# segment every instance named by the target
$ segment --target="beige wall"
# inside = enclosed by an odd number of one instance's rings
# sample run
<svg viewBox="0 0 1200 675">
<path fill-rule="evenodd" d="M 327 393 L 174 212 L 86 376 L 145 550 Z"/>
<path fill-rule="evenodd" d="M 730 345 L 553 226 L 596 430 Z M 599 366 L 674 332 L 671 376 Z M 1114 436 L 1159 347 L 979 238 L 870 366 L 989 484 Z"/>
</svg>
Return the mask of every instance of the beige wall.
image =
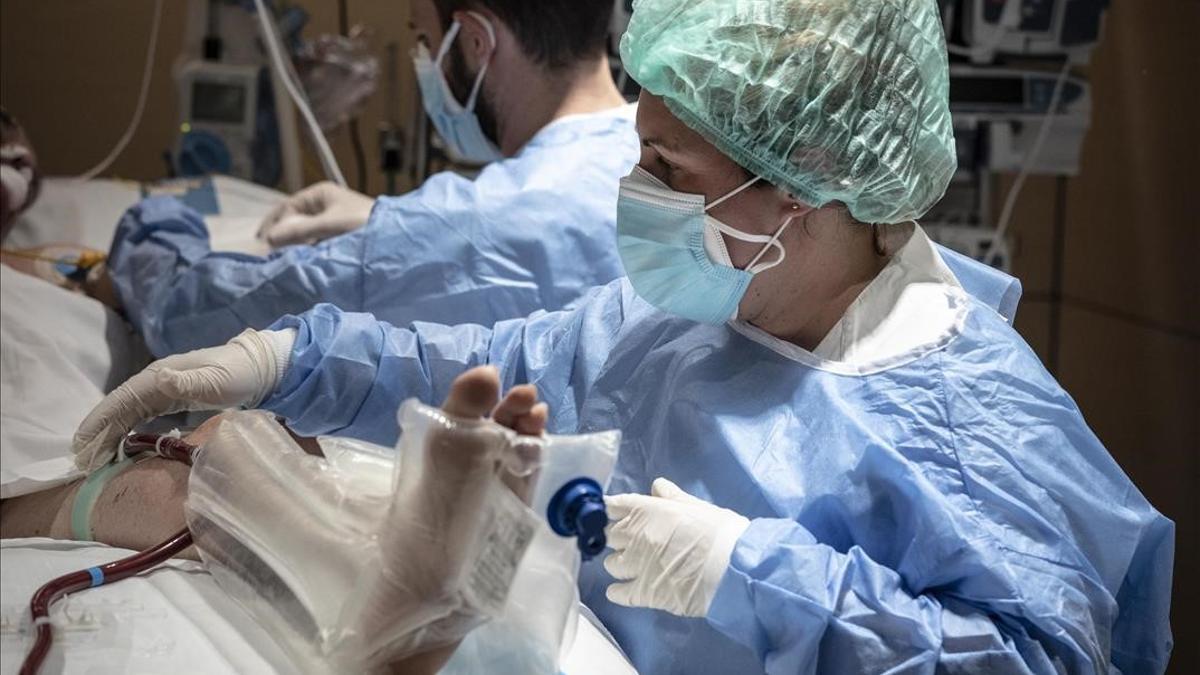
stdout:
<svg viewBox="0 0 1200 675">
<path fill-rule="evenodd" d="M 83 172 L 104 157 L 120 137 L 133 112 L 140 83 L 154 4 L 151 0 L 0 0 L 0 103 L 21 120 L 33 140 L 47 173 L 61 175 Z M 163 19 L 146 111 L 136 136 L 105 175 L 142 180 L 165 177 L 167 168 L 162 153 L 173 146 L 177 137 L 176 94 L 170 68 L 182 48 L 187 0 L 164 0 Z M 398 41 L 404 120 L 409 120 L 414 86 L 410 56 L 407 0 L 348 0 L 350 24 L 362 23 L 373 28 L 372 47 L 380 58 L 382 75 L 385 43 Z M 370 193 L 382 192 L 384 185 L 377 144 L 378 128 L 384 118 L 383 82 L 359 120 L 366 153 Z M 311 14 L 306 35 L 337 32 L 337 3 L 332 0 L 293 0 Z M 347 181 L 355 182 L 354 162 L 347 129 L 341 128 L 330 139 Z M 306 183 L 321 179 L 316 158 L 309 151 L 305 164 Z"/>
<path fill-rule="evenodd" d="M 1200 156 L 1200 97 L 1197 86 L 1200 3 L 1194 0 L 1114 0 L 1101 47 L 1095 52 L 1088 71 L 1093 87 L 1093 122 L 1084 149 L 1081 174 L 1066 181 L 1064 188 L 1057 376 L 1079 404 L 1091 426 L 1149 500 L 1177 523 L 1173 626 L 1176 642 L 1171 672 L 1199 673 L 1198 650 L 1200 627 L 1196 619 L 1200 490 L 1200 220 L 1194 201 Z M 1029 180 L 1013 220 L 1020 243 L 1012 263 L 1026 290 L 1016 326 L 1049 365 L 1049 344 L 1056 303 L 1051 298 L 1057 181 L 1051 177 Z M 1001 196 L 1009 181 L 999 180 Z"/>
<path fill-rule="evenodd" d="M 1050 297 L 1056 180 L 1042 177 L 1028 182 L 1013 220 L 1021 245 L 1013 263 L 1027 290 L 1016 326 L 1046 359 L 1053 322 L 1059 332 L 1058 376 L 1080 405 L 1098 435 L 1150 500 L 1178 523 L 1175 612 L 1176 654 L 1173 672 L 1197 672 L 1196 570 L 1199 566 L 1197 496 L 1200 492 L 1200 314 L 1197 310 L 1200 224 L 1194 200 L 1200 145 L 1200 105 L 1196 92 L 1200 6 L 1196 0 L 1114 0 L 1104 40 L 1090 67 L 1095 110 L 1079 176 L 1065 182 L 1062 294 L 1056 322 Z M 119 136 L 134 106 L 152 4 L 149 0 L 0 0 L 0 100 L 25 122 L 50 174 L 80 172 L 102 157 Z M 175 96 L 168 69 L 183 32 L 183 0 L 167 0 L 160 51 L 152 93 L 142 130 L 109 174 L 140 179 L 161 177 L 165 169 L 160 154 L 174 142 Z M 403 91 L 412 91 L 406 2 L 395 0 L 350 0 L 351 21 L 373 25 L 380 57 L 387 39 L 401 41 Z M 376 96 L 361 120 L 373 194 L 382 190 L 375 136 L 382 114 L 382 97 Z M 300 3 L 313 14 L 308 33 L 336 31 L 336 2 L 307 0 Z M 332 140 L 343 169 L 353 181 L 353 163 L 344 130 Z"/>
</svg>

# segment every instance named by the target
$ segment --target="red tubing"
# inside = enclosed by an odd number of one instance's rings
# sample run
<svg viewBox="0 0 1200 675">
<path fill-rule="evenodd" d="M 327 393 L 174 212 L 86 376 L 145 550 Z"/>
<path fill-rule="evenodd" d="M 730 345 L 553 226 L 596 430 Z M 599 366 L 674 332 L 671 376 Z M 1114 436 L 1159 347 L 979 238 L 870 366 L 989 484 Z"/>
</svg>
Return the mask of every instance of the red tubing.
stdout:
<svg viewBox="0 0 1200 675">
<path fill-rule="evenodd" d="M 36 632 L 34 643 L 20 670 L 20 675 L 33 675 L 39 671 L 49 651 L 53 636 L 48 620 L 50 605 L 66 594 L 118 581 L 147 570 L 168 560 L 192 544 L 192 534 L 185 527 L 167 540 L 152 548 L 103 565 L 69 573 L 51 580 L 37 590 L 30 601 L 30 612 Z M 196 447 L 177 438 L 145 434 L 136 434 L 128 437 L 125 448 L 131 451 L 154 451 L 161 456 L 190 464 Z"/>
<path fill-rule="evenodd" d="M 182 462 L 191 466 L 196 447 L 176 437 L 153 434 L 131 434 L 126 437 L 125 448 L 128 454 L 136 454 L 143 451 L 155 452 L 165 458 Z"/>
</svg>

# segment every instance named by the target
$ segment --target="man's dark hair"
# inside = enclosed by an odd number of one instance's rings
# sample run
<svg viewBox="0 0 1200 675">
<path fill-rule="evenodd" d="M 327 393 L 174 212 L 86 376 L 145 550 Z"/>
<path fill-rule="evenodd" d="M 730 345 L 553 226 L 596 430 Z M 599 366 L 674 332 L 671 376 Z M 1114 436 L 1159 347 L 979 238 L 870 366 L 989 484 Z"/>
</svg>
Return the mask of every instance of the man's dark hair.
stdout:
<svg viewBox="0 0 1200 675">
<path fill-rule="evenodd" d="M 549 70 L 557 70 L 573 66 L 579 62 L 598 58 L 606 52 L 607 35 L 614 6 L 613 0 L 433 0 L 444 28 L 449 27 L 454 11 L 485 8 L 501 19 L 515 35 L 526 55 Z"/>
</svg>

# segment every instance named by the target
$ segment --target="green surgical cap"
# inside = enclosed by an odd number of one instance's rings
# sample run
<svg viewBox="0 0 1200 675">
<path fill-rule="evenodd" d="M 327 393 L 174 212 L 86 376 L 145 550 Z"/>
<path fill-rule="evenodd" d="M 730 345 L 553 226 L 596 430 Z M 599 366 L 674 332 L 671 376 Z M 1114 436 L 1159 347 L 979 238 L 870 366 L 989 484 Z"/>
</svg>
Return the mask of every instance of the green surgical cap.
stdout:
<svg viewBox="0 0 1200 675">
<path fill-rule="evenodd" d="M 948 69 L 945 44 L 935 0 L 638 0 L 619 50 L 630 75 L 649 92 L 662 98 L 670 111 L 739 164 L 810 205 L 819 207 L 836 200 L 845 203 L 856 220 L 867 223 L 899 223 L 922 216 L 943 194 L 957 164 L 948 101 Z"/>
</svg>

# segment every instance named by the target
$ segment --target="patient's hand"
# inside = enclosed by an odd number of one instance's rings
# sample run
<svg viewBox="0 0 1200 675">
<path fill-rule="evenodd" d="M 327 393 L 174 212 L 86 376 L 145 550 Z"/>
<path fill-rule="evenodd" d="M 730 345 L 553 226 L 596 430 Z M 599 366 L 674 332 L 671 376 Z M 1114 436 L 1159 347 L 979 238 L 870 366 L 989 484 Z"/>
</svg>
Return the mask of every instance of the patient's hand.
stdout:
<svg viewBox="0 0 1200 675">
<path fill-rule="evenodd" d="M 15 270 L 68 290 L 77 291 L 82 289 L 83 279 L 74 273 L 77 269 L 72 263 L 87 255 L 92 255 L 96 252 L 82 245 L 54 243 L 20 249 L 7 249 L 0 253 L 0 261 Z"/>
<path fill-rule="evenodd" d="M 423 635 L 421 643 L 441 645 L 392 664 L 394 672 L 436 672 L 452 654 L 459 641 L 482 620 L 473 610 L 454 605 L 452 591 L 477 533 L 473 525 L 487 504 L 486 493 L 495 487 L 496 474 L 506 475 L 498 463 L 497 443 L 504 442 L 499 434 L 470 424 L 487 418 L 527 436 L 543 434 L 549 412 L 545 404 L 537 402 L 536 388 L 528 384 L 512 388 L 501 401 L 498 372 L 492 367 L 471 369 L 456 379 L 441 409 L 463 423 L 429 431 L 415 493 L 391 512 L 389 527 L 380 534 L 384 556 L 395 561 L 370 595 L 375 602 L 365 610 L 367 631 L 389 632 L 399 620 L 432 607 L 443 607 L 451 611 L 413 631 Z M 513 478 L 505 483 L 523 498 L 530 478 Z"/>
<path fill-rule="evenodd" d="M 84 293 L 115 311 L 122 312 L 123 308 L 119 298 L 116 293 L 115 287 L 104 263 L 99 263 L 88 271 L 82 285 L 82 289 Z"/>
<path fill-rule="evenodd" d="M 64 289 L 83 293 L 97 300 L 115 311 L 122 312 L 122 306 L 104 262 L 86 262 L 89 258 L 104 257 L 103 253 L 83 246 L 71 244 L 49 244 L 30 248 L 0 251 L 0 262 L 15 270 L 42 280 Z M 81 271 L 74 263 L 91 266 Z"/>
</svg>

